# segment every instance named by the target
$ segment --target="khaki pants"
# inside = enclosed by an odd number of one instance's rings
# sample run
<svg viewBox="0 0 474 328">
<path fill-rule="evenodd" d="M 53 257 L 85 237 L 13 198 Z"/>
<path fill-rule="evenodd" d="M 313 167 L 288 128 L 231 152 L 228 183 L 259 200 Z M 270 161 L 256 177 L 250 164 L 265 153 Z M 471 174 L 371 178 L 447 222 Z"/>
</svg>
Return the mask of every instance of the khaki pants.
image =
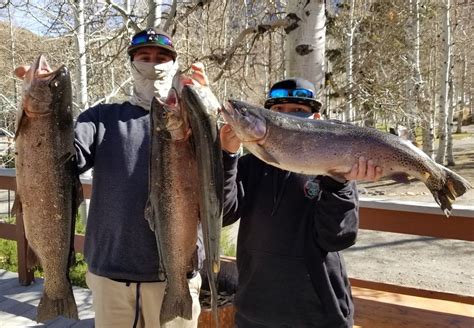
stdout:
<svg viewBox="0 0 474 328">
<path fill-rule="evenodd" d="M 100 328 L 132 328 L 136 317 L 136 305 L 137 283 L 130 283 L 128 287 L 126 283 L 119 282 L 87 272 L 86 277 L 86 282 L 92 292 L 93 302 L 93 306 L 95 313 L 95 327 Z M 140 283 L 139 292 L 140 294 L 138 320 L 137 328 L 160 328 L 160 312 L 166 284 L 165 282 L 154 282 L 152 283 Z M 199 301 L 199 293 L 201 285 L 201 278 L 198 273 L 197 276 L 188 280 L 190 291 L 193 301 L 193 320 L 186 320 L 179 317 L 161 326 L 163 328 L 193 328 L 197 327 L 198 319 L 201 309 Z"/>
</svg>

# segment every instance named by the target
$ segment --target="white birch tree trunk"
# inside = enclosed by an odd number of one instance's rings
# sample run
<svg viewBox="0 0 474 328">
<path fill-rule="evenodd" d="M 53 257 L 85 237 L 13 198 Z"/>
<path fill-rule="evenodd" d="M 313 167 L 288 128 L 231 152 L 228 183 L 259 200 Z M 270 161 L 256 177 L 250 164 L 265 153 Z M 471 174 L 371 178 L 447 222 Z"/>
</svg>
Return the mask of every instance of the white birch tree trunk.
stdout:
<svg viewBox="0 0 474 328">
<path fill-rule="evenodd" d="M 289 0 L 287 8 L 287 12 L 289 16 L 297 17 L 297 22 L 285 30 L 287 33 L 286 39 L 285 58 L 285 64 L 287 76 L 300 77 L 308 80 L 314 83 L 318 94 L 319 99 L 321 99 L 325 78 L 325 35 L 326 29 L 325 24 L 326 20 L 325 13 L 325 4 L 323 0 Z"/>
<path fill-rule="evenodd" d="M 449 88 L 449 77 L 451 61 L 451 29 L 450 14 L 451 0 L 445 0 L 443 7 L 442 25 L 443 41 L 443 60 L 441 72 L 440 83 L 441 90 L 440 97 L 438 123 L 439 127 L 439 145 L 435 161 L 441 164 L 444 164 L 447 142 L 447 127 L 448 121 L 447 121 L 449 102 L 448 92 Z"/>
<path fill-rule="evenodd" d="M 461 78 L 459 89 L 459 101 L 458 105 L 459 105 L 458 109 L 456 133 L 462 133 L 463 114 L 465 105 L 465 83 L 467 71 L 467 58 L 465 50 L 464 52 L 463 50 L 461 63 L 462 67 L 461 74 L 460 80 Z"/>
<path fill-rule="evenodd" d="M 343 117 L 343 121 L 351 122 L 355 119 L 353 105 L 353 94 L 354 88 L 353 73 L 353 48 L 355 33 L 357 26 L 355 22 L 354 15 L 355 0 L 352 0 L 350 6 L 351 6 L 350 13 L 350 18 L 348 32 L 348 38 L 346 46 L 346 54 L 347 58 L 346 65 L 347 87 L 347 101 Z"/>
<path fill-rule="evenodd" d="M 156 27 L 160 26 L 162 13 L 162 1 L 160 0 L 148 0 L 148 6 L 149 10 L 147 18 L 147 27 L 149 28 Z"/>
<path fill-rule="evenodd" d="M 420 41 L 421 37 L 420 16 L 420 0 L 411 0 L 411 16 L 413 20 L 412 29 L 412 36 L 413 43 L 412 47 L 413 55 L 412 59 L 413 67 L 413 79 L 414 83 L 413 98 L 412 96 L 413 102 L 412 108 L 416 109 L 417 112 L 421 114 L 422 120 L 422 137 L 423 149 L 427 155 L 432 156 L 433 152 L 433 143 L 434 139 L 433 130 L 434 125 L 432 108 L 430 107 L 427 98 L 426 100 L 425 86 L 426 84 L 421 73 L 421 68 Z"/>
<path fill-rule="evenodd" d="M 74 0 L 72 7 L 74 10 L 74 39 L 75 41 L 77 58 L 76 59 L 76 77 L 75 75 L 76 88 L 75 92 L 76 96 L 76 105 L 81 112 L 88 107 L 88 93 L 87 89 L 88 85 L 87 76 L 87 63 L 86 50 L 85 29 L 84 6 L 84 0 Z"/>
<path fill-rule="evenodd" d="M 7 6 L 7 10 L 9 22 L 9 26 L 10 46 L 10 51 L 11 71 L 13 72 L 17 66 L 15 58 L 16 58 L 16 52 L 15 39 L 13 31 L 14 27 L 10 10 L 10 6 Z M 17 79 L 12 79 L 13 87 L 13 94 L 14 98 L 12 103 L 16 106 L 19 104 L 19 99 L 20 99 L 18 91 Z"/>
<path fill-rule="evenodd" d="M 455 103 L 454 95 L 455 93 L 453 81 L 453 77 L 451 75 L 449 82 L 449 88 L 448 95 L 449 103 L 448 107 L 447 124 L 447 133 L 446 152 L 446 156 L 447 166 L 454 166 L 455 164 L 453 152 L 453 136 L 452 138 L 453 130 L 453 122 Z"/>
</svg>

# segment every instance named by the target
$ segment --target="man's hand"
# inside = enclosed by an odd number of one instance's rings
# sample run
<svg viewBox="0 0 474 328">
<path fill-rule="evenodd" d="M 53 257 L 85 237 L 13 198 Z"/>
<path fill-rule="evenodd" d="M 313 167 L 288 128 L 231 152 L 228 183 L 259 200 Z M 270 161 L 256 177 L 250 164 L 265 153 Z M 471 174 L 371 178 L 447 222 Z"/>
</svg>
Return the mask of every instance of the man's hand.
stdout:
<svg viewBox="0 0 474 328">
<path fill-rule="evenodd" d="M 207 86 L 209 85 L 209 81 L 207 76 L 205 72 L 205 69 L 203 64 L 199 62 L 191 64 L 191 78 L 196 81 L 203 86 Z"/>
<path fill-rule="evenodd" d="M 241 141 L 239 140 L 231 126 L 228 124 L 226 124 L 221 127 L 220 132 L 220 137 L 221 145 L 222 149 L 228 152 L 233 154 L 238 152 L 241 146 Z"/>
<path fill-rule="evenodd" d="M 383 171 L 381 167 L 375 165 L 374 161 L 365 159 L 363 156 L 358 159 L 358 163 L 354 164 L 350 172 L 343 176 L 348 180 L 355 180 L 359 181 L 363 180 L 368 181 L 377 181 L 382 177 Z"/>
</svg>

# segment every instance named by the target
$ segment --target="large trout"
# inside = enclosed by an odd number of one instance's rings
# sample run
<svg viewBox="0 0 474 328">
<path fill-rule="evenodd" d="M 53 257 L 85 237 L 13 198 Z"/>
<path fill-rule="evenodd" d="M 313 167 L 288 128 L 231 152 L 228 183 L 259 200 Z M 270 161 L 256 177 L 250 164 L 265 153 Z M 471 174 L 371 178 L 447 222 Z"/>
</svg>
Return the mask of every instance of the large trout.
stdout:
<svg viewBox="0 0 474 328">
<path fill-rule="evenodd" d="M 150 182 L 149 199 L 145 215 L 156 235 L 160 258 L 160 275 L 166 278 L 167 284 L 161 309 L 160 320 L 163 324 L 179 316 L 186 319 L 192 319 L 192 298 L 190 294 L 187 278 L 187 273 L 192 272 L 194 267 L 193 262 L 196 246 L 199 217 L 199 207 L 197 169 L 193 146 L 191 145 L 189 122 L 178 98 L 177 90 L 173 87 L 165 103 L 153 98 L 150 116 L 151 117 Z"/>
<path fill-rule="evenodd" d="M 328 175 L 340 177 L 349 172 L 352 166 L 360 156 L 374 160 L 383 170 L 383 174 L 399 181 L 408 181 L 407 176 L 412 176 L 424 182 L 445 214 L 449 216 L 452 209 L 452 202 L 473 187 L 468 181 L 452 171 L 437 163 L 410 142 L 394 135 L 370 128 L 360 127 L 338 121 L 311 120 L 274 112 L 239 101 L 230 100 L 223 110 L 224 118 L 233 128 L 239 138 L 250 152 L 265 162 L 285 170 L 311 175 Z"/>
<path fill-rule="evenodd" d="M 69 71 L 63 66 L 53 72 L 44 57 L 40 56 L 22 78 L 24 79 L 22 105 L 18 112 L 15 143 L 16 155 L 16 197 L 13 211 L 18 215 L 22 213 L 24 222 L 26 238 L 38 259 L 44 271 L 44 289 L 38 308 L 37 321 L 42 322 L 52 319 L 59 315 L 74 319 L 78 318 L 77 309 L 68 275 L 68 268 L 73 255 L 72 248 L 74 232 L 74 225 L 77 208 L 82 199 L 82 188 L 76 172 L 72 107 L 72 95 Z"/>
<path fill-rule="evenodd" d="M 222 224 L 223 206 L 223 186 L 224 174 L 222 160 L 222 152 L 217 123 L 219 110 L 221 105 L 208 86 L 197 85 L 185 85 L 182 91 L 182 97 L 191 126 L 193 143 L 196 149 L 196 158 L 199 177 L 200 213 L 200 218 L 203 230 L 204 245 L 206 256 L 206 271 L 211 293 L 211 306 L 216 324 L 218 327 L 217 300 L 217 278 L 220 268 L 220 236 Z"/>
</svg>

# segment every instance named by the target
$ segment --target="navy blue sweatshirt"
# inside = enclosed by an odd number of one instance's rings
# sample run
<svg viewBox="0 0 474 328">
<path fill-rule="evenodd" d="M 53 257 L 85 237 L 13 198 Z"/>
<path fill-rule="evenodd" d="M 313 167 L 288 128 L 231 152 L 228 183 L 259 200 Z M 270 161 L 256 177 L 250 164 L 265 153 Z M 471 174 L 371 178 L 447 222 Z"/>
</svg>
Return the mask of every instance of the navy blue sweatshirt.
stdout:
<svg viewBox="0 0 474 328">
<path fill-rule="evenodd" d="M 353 323 L 353 306 L 350 286 L 342 257 L 339 251 L 349 247 L 355 243 L 358 227 L 358 197 L 355 183 L 340 183 L 326 176 L 313 177 L 284 171 L 266 164 L 252 155 L 246 155 L 239 159 L 224 154 L 225 182 L 224 225 L 228 225 L 240 219 L 237 249 L 237 260 L 239 283 L 234 302 L 237 309 L 236 322 L 239 328 L 256 327 L 351 327 Z"/>
<path fill-rule="evenodd" d="M 158 265 L 159 257 L 155 235 L 144 216 L 145 207 L 148 196 L 150 124 L 149 112 L 138 106 L 126 102 L 122 104 L 98 105 L 82 113 L 78 118 L 75 129 L 75 143 L 80 174 L 93 167 L 93 184 L 85 236 L 85 256 L 89 272 L 115 280 L 142 281 L 158 281 Z M 200 263 L 203 257 L 203 247 L 199 247 Z M 197 243 L 202 246 L 202 238 Z"/>
</svg>

